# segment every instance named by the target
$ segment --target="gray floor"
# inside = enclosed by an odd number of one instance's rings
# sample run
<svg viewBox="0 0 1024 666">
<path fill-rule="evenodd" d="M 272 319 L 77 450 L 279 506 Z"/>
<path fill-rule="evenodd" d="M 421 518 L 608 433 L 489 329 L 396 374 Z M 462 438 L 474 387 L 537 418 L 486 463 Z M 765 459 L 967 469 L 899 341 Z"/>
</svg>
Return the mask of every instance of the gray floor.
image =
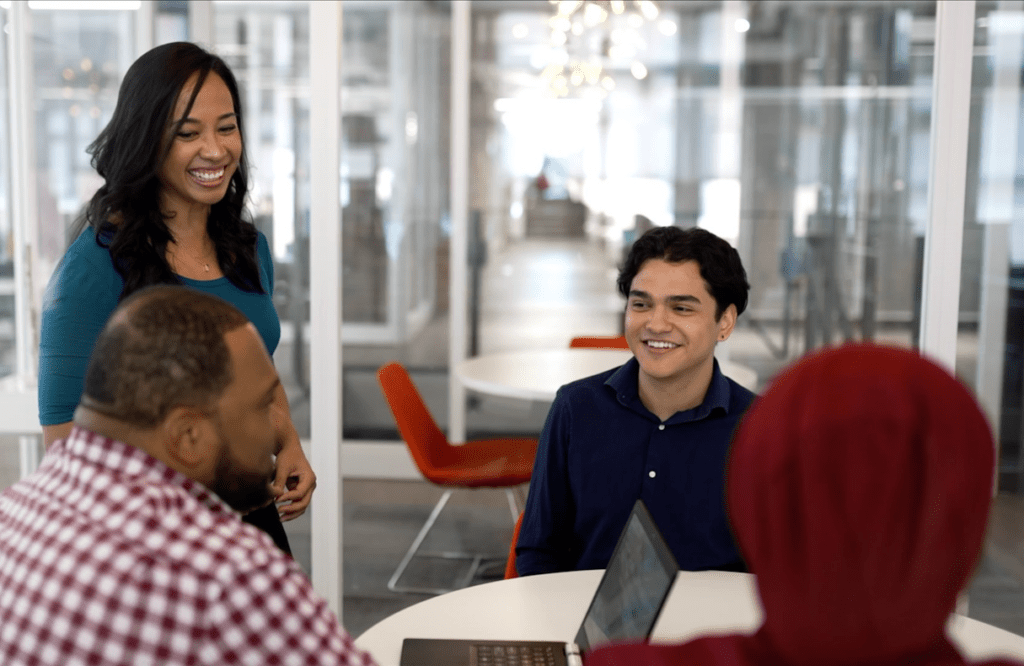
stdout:
<svg viewBox="0 0 1024 666">
<path fill-rule="evenodd" d="M 343 539 L 344 583 L 343 622 L 350 633 L 356 637 L 378 621 L 432 595 L 390 592 L 387 588 L 387 582 L 443 491 L 424 482 L 345 480 L 344 485 Z M 481 489 L 455 492 L 423 546 L 424 552 L 458 551 L 478 553 L 493 557 L 486 568 L 473 579 L 473 584 L 502 578 L 514 524 L 503 491 Z M 468 574 L 468 561 L 416 558 L 399 581 L 403 585 L 421 587 L 448 586 Z M 308 572 L 310 524 L 308 515 L 286 524 L 296 558 Z"/>
</svg>

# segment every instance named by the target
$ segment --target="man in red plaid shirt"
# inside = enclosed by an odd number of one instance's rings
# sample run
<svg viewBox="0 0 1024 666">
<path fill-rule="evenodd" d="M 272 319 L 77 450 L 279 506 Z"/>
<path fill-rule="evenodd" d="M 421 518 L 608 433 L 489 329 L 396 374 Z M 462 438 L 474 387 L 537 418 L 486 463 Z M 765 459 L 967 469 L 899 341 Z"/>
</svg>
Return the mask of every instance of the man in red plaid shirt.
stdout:
<svg viewBox="0 0 1024 666">
<path fill-rule="evenodd" d="M 272 402 L 279 380 L 257 331 L 239 311 L 224 301 L 183 287 L 173 286 L 140 290 L 118 308 L 97 340 L 71 436 L 52 445 L 38 470 L 0 495 L 0 665 L 125 664 L 373 664 L 372 659 L 357 648 L 297 565 L 263 533 L 239 520 L 239 514 L 271 503 L 279 420 Z"/>
</svg>

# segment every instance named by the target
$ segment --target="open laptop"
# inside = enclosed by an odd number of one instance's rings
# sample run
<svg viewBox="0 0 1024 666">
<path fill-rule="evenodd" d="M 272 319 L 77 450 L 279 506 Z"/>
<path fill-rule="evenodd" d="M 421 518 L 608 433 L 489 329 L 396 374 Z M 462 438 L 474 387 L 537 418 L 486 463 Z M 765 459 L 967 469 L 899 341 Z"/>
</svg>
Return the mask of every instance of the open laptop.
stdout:
<svg viewBox="0 0 1024 666">
<path fill-rule="evenodd" d="M 579 666 L 583 654 L 600 645 L 613 640 L 643 640 L 648 638 L 674 582 L 679 567 L 643 502 L 637 499 L 573 643 L 542 641 L 506 641 L 405 638 L 399 666 Z"/>
</svg>

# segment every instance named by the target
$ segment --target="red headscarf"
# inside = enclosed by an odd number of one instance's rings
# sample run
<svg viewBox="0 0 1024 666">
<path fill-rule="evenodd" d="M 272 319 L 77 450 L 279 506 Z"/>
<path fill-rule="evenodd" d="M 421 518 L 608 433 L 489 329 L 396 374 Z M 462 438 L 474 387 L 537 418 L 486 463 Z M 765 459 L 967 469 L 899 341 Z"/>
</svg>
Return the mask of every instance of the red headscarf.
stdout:
<svg viewBox="0 0 1024 666">
<path fill-rule="evenodd" d="M 977 561 L 984 535 L 994 473 L 994 444 L 986 420 L 970 393 L 946 371 L 912 351 L 869 345 L 849 345 L 812 354 L 779 375 L 746 415 L 737 433 L 728 467 L 727 496 L 731 520 L 741 549 L 757 581 L 766 619 L 755 635 L 704 638 L 678 646 L 615 646 L 593 652 L 586 666 L 609 666 L 629 663 L 725 665 L 966 664 L 944 634 L 944 625 Z"/>
</svg>

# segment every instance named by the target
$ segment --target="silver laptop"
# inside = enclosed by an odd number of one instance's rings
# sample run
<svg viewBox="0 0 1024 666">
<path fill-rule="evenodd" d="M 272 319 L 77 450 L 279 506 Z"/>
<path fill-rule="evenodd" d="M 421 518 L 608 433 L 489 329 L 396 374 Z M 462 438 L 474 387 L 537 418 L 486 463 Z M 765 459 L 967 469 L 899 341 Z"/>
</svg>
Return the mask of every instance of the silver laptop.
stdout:
<svg viewBox="0 0 1024 666">
<path fill-rule="evenodd" d="M 642 500 L 637 499 L 573 643 L 542 641 L 505 641 L 405 638 L 399 666 L 580 666 L 583 654 L 598 646 L 614 640 L 647 640 L 675 580 L 679 567 Z"/>
</svg>

